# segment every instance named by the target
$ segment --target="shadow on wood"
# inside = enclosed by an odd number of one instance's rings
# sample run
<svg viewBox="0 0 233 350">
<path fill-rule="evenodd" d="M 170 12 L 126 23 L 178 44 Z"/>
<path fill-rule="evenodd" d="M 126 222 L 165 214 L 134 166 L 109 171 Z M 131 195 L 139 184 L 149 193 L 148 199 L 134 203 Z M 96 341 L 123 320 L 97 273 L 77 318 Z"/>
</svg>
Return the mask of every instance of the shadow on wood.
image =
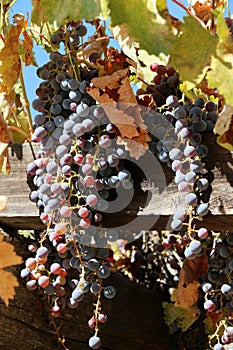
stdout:
<svg viewBox="0 0 233 350">
<path fill-rule="evenodd" d="M 107 283 L 114 285 L 117 291 L 116 297 L 112 300 L 108 300 L 103 297 L 102 309 L 108 314 L 109 318 L 108 322 L 100 327 L 100 336 L 103 344 L 100 349 L 107 350 L 164 350 L 168 349 L 168 344 L 170 336 L 163 320 L 162 303 L 164 296 L 161 292 L 148 290 L 130 281 L 125 277 L 118 273 L 114 273 L 107 279 Z M 38 299 L 38 291 L 29 292 L 22 284 L 17 289 L 16 297 L 10 304 L 8 308 L 1 302 L 0 305 L 0 348 L 6 350 L 59 350 L 63 347 L 58 344 L 54 331 L 48 320 L 48 308 L 46 302 Z M 63 325 L 61 333 L 67 341 L 67 347 L 71 350 L 90 350 L 88 343 L 88 339 L 93 335 L 93 331 L 88 327 L 87 322 L 93 314 L 93 304 L 96 300 L 90 295 L 86 295 L 84 299 L 80 304 L 78 309 L 72 310 L 68 308 L 65 310 L 61 319 Z M 15 236 L 12 241 L 18 254 L 24 257 L 27 250 L 27 240 L 19 236 Z M 20 267 L 10 269 L 19 276 Z"/>
</svg>

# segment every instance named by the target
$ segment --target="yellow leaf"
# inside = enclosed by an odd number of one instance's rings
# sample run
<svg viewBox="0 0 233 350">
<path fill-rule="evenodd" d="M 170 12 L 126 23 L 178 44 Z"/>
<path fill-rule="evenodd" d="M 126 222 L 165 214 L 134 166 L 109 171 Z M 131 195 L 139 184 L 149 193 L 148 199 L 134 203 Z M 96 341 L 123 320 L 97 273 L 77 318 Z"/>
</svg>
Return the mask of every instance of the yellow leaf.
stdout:
<svg viewBox="0 0 233 350">
<path fill-rule="evenodd" d="M 0 113 L 0 172 L 9 173 L 10 169 L 10 167 L 8 155 L 8 144 L 10 141 L 10 137 L 7 129 L 7 125 L 2 115 Z"/>
<path fill-rule="evenodd" d="M 0 86 L 0 91 L 3 92 L 9 93 L 18 79 L 21 67 L 21 63 L 18 51 L 18 47 L 19 37 L 24 26 L 24 19 L 23 15 L 18 14 L 14 16 L 15 25 L 11 25 L 8 37 L 5 40 L 5 44 L 3 48 L 0 53 L 0 59 L 1 63 L 0 70 L 0 75 L 2 80 L 2 84 Z"/>
<path fill-rule="evenodd" d="M 217 138 L 217 143 L 223 147 L 231 151 L 233 151 L 233 106 L 229 105 L 225 105 L 221 113 L 220 114 L 214 129 L 214 132 L 219 135 Z"/>
<path fill-rule="evenodd" d="M 230 127 L 231 121 L 233 114 L 233 106 L 225 104 L 223 109 L 221 113 L 220 113 L 214 129 L 214 132 L 217 134 L 221 135 L 228 131 Z"/>
<path fill-rule="evenodd" d="M 0 296 L 7 306 L 9 305 L 9 299 L 10 299 L 14 298 L 15 294 L 15 292 L 14 288 L 18 286 L 19 285 L 17 279 L 11 272 L 7 271 L 4 270 L 4 268 L 14 265 L 19 265 L 22 261 L 21 257 L 20 257 L 14 252 L 14 248 L 10 243 L 3 241 L 3 236 L 0 236 Z"/>
</svg>

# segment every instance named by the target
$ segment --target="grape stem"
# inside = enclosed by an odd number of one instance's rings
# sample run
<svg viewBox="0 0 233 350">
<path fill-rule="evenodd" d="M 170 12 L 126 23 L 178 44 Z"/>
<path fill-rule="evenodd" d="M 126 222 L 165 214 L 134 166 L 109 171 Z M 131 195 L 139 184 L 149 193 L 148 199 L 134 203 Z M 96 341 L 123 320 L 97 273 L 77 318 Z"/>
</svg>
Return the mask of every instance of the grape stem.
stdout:
<svg viewBox="0 0 233 350">
<path fill-rule="evenodd" d="M 60 325 L 58 328 L 52 316 L 50 316 L 50 322 L 53 326 L 57 337 L 58 342 L 60 343 L 65 350 L 70 350 L 66 347 L 65 342 L 66 341 L 65 338 L 60 335 L 60 332 L 59 332 L 62 325 L 60 323 Z"/>
<path fill-rule="evenodd" d="M 26 110 L 28 120 L 30 135 L 32 134 L 33 129 L 33 125 L 32 118 L 29 106 L 29 101 L 28 99 L 23 76 L 22 70 L 21 68 L 19 79 L 20 77 L 20 82 L 22 89 L 23 97 L 25 102 L 24 106 Z"/>
<path fill-rule="evenodd" d="M 94 315 L 95 319 L 95 336 L 99 335 L 98 334 L 99 329 L 98 322 L 99 324 L 98 316 L 100 312 L 101 298 L 101 293 L 102 292 L 98 293 L 97 301 L 95 305 L 94 303 L 95 307 L 94 313 L 95 317 Z"/>
<path fill-rule="evenodd" d="M 57 47 L 50 42 L 46 37 L 35 29 L 31 27 L 28 27 L 28 28 L 31 32 L 35 32 L 37 34 L 48 43 L 49 43 L 50 46 L 56 51 L 57 51 Z"/>
</svg>

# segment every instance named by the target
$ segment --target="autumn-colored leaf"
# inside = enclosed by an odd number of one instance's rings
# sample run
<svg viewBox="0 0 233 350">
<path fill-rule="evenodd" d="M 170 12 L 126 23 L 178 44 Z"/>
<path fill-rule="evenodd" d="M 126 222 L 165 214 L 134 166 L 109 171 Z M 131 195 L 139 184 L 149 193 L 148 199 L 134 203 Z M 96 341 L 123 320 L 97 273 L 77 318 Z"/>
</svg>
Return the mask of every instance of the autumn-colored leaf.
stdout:
<svg viewBox="0 0 233 350">
<path fill-rule="evenodd" d="M 128 150 L 130 152 L 130 156 L 135 158 L 137 160 L 142 156 L 144 155 L 146 151 L 149 147 L 147 142 L 151 140 L 147 133 L 146 132 L 144 133 L 140 133 L 140 136 L 129 139 L 118 137 L 117 142 L 118 144 L 123 145 L 125 146 L 126 150 Z"/>
<path fill-rule="evenodd" d="M 214 129 L 214 132 L 219 135 L 217 139 L 217 142 L 223 147 L 231 151 L 233 151 L 233 106 L 229 105 L 225 105 L 222 111 L 219 115 L 217 122 Z"/>
<path fill-rule="evenodd" d="M 7 125 L 2 115 L 0 113 L 0 172 L 7 173 L 11 172 L 10 171 L 10 167 L 8 155 L 8 145 L 11 140 L 8 132 Z"/>
<path fill-rule="evenodd" d="M 205 333 L 208 334 L 214 334 L 215 330 L 216 330 L 216 326 L 219 322 L 222 316 L 220 312 L 216 311 L 218 312 L 207 312 L 207 314 L 205 320 L 203 321 L 205 325 Z"/>
<path fill-rule="evenodd" d="M 176 320 L 177 325 L 182 328 L 183 331 L 187 330 L 195 321 L 200 315 L 200 311 L 197 307 L 198 293 L 198 289 L 200 285 L 198 279 L 201 275 L 206 273 L 208 269 L 208 260 L 205 252 L 203 255 L 191 260 L 192 259 L 185 259 L 180 273 L 179 280 L 178 289 L 175 289 L 171 297 L 171 301 L 174 303 L 166 303 L 163 305 L 164 307 L 165 320 L 168 325 Z"/>
<path fill-rule="evenodd" d="M 92 79 L 92 83 L 95 88 L 102 89 L 102 90 L 106 88 L 107 86 L 110 90 L 114 89 L 118 89 L 120 86 L 121 80 L 127 76 L 128 74 L 128 69 L 123 69 L 125 70 L 119 70 L 111 75 L 103 76 L 104 77 L 94 78 Z M 90 95 L 90 91 L 88 91 L 89 93 Z"/>
<path fill-rule="evenodd" d="M 223 109 L 221 113 L 220 113 L 217 121 L 215 125 L 214 132 L 217 134 L 221 135 L 228 131 L 230 127 L 233 115 L 233 106 L 229 105 L 226 104 Z"/>
<path fill-rule="evenodd" d="M 14 85 L 17 81 L 19 77 L 21 67 L 21 63 L 18 50 L 19 37 L 25 25 L 24 19 L 23 15 L 18 14 L 14 16 L 15 25 L 11 25 L 9 33 L 5 40 L 5 44 L 3 48 L 0 53 L 0 59 L 1 63 L 0 70 L 0 75 L 2 82 L 0 86 L 0 92 L 4 92 L 9 93 L 12 89 Z"/>
<path fill-rule="evenodd" d="M 26 32 L 28 31 L 23 31 L 23 35 L 24 39 L 23 41 L 23 45 L 25 52 L 25 65 L 27 66 L 33 63 L 34 61 L 34 57 L 32 52 L 33 46 L 33 42 L 31 36 Z"/>
<path fill-rule="evenodd" d="M 193 10 L 195 15 L 199 18 L 205 23 L 212 18 L 212 11 L 213 7 L 212 0 L 197 0 L 193 1 L 192 0 L 191 7 L 190 5 L 189 9 Z"/>
<path fill-rule="evenodd" d="M 168 326 L 174 322 L 176 322 L 177 326 L 181 328 L 183 332 L 185 331 L 195 322 L 199 315 L 199 313 L 196 314 L 198 315 L 192 314 L 187 310 L 180 307 L 176 307 L 173 303 L 163 302 L 164 316 L 164 320 Z"/>
<path fill-rule="evenodd" d="M 100 13 L 105 11 L 105 5 L 103 1 L 95 0 L 66 0 L 65 5 L 63 0 L 32 0 L 33 7 L 32 14 L 32 22 L 40 26 L 46 22 L 51 24 L 56 23 L 57 28 L 64 23 L 66 19 L 80 19 L 84 18 L 88 20 L 99 17 Z"/>
<path fill-rule="evenodd" d="M 133 142 L 128 142 L 127 146 L 129 147 L 141 142 L 144 146 L 140 148 L 140 152 L 136 152 L 137 158 L 139 154 L 143 155 L 142 149 L 146 150 L 145 146 L 147 138 L 146 126 L 143 121 L 140 115 L 140 111 L 135 97 L 131 88 L 129 80 L 127 76 L 128 74 L 128 68 L 123 70 L 120 70 L 110 75 L 92 79 L 93 87 L 88 89 L 88 93 L 100 103 L 104 109 L 109 119 L 118 129 L 120 136 L 135 141 Z M 131 148 L 131 155 L 134 153 L 133 148 Z"/>
<path fill-rule="evenodd" d="M 21 263 L 22 261 L 21 257 L 20 257 L 14 252 L 14 248 L 10 243 L 3 241 L 3 237 L 1 234 L 0 239 L 0 295 L 1 299 L 5 302 L 8 307 L 9 303 L 9 299 L 10 299 L 14 298 L 15 294 L 15 289 L 13 289 L 19 285 L 17 279 L 11 272 L 3 270 L 5 268 L 13 265 L 17 265 Z"/>
<path fill-rule="evenodd" d="M 203 256 L 199 256 L 193 259 L 185 259 L 181 270 L 179 278 L 178 291 L 177 296 L 176 305 L 186 309 L 196 308 L 196 303 L 198 299 L 198 288 L 200 285 L 198 279 L 201 275 L 207 272 L 208 268 L 208 260 L 206 254 L 201 255 Z"/>
</svg>

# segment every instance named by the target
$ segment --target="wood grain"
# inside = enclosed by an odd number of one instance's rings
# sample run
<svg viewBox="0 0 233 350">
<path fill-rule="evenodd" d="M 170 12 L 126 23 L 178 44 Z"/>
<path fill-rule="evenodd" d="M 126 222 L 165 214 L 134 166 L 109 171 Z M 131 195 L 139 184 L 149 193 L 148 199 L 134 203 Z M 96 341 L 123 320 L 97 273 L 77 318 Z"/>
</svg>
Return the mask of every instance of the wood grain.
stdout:
<svg viewBox="0 0 233 350">
<path fill-rule="evenodd" d="M 158 230 L 170 227 L 171 216 L 177 206 L 182 205 L 183 201 L 182 195 L 178 194 L 177 187 L 173 180 L 174 175 L 170 168 L 159 162 L 153 174 L 151 170 L 152 168 L 149 162 L 143 161 L 141 169 L 139 168 L 140 163 L 134 163 L 125 161 L 125 166 L 131 171 L 134 181 L 134 193 L 133 198 L 128 205 L 118 212 L 109 214 L 104 213 L 104 218 L 102 224 L 106 227 L 121 227 L 140 230 L 149 229 Z M 203 196 L 204 201 L 209 202 L 210 208 L 209 213 L 205 218 L 205 227 L 212 229 L 221 230 L 231 229 L 233 222 L 233 154 L 221 147 L 217 143 L 214 135 L 207 135 L 205 142 L 208 146 L 209 150 L 209 154 L 205 160 L 205 175 L 209 180 L 211 184 L 210 190 L 205 192 Z M 38 217 L 38 210 L 35 204 L 29 200 L 30 189 L 27 183 L 28 179 L 25 172 L 26 166 L 33 158 L 30 148 L 28 144 L 23 144 L 23 150 L 24 156 L 21 162 L 15 157 L 10 156 L 10 160 L 12 169 L 11 173 L 8 177 L 0 173 L 0 195 L 7 195 L 7 210 L 0 213 L 0 225 L 14 229 L 34 229 L 38 230 L 44 227 Z M 38 145 L 33 145 L 36 152 L 38 149 Z M 197 226 L 204 224 L 201 222 L 197 222 Z M 165 177 L 161 181 L 161 174 Z"/>
</svg>

